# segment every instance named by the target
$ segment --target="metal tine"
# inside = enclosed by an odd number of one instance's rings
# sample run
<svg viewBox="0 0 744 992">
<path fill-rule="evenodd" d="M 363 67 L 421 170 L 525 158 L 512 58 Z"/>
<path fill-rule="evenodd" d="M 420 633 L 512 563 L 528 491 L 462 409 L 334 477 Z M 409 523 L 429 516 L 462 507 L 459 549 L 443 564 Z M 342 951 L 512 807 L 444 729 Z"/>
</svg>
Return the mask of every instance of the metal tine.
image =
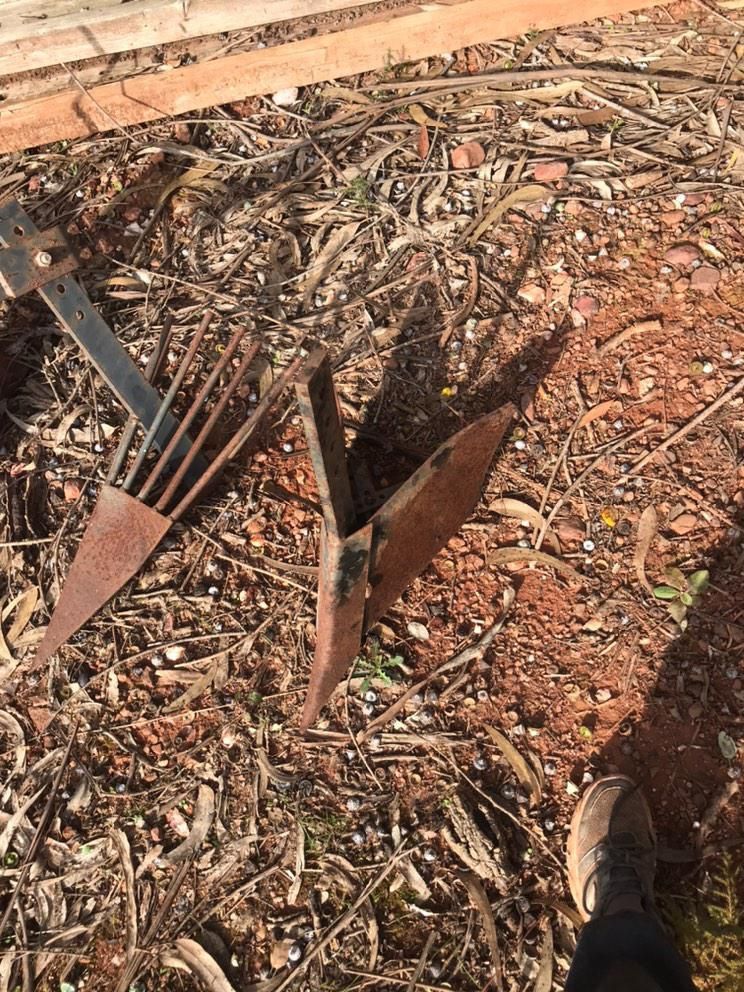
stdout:
<svg viewBox="0 0 744 992">
<path fill-rule="evenodd" d="M 122 489 L 126 492 L 130 492 L 135 482 L 137 476 L 171 406 L 194 360 L 206 332 L 214 316 L 212 311 L 207 311 L 204 316 L 178 368 L 169 388 L 164 397 L 152 423 L 144 438 L 139 450 L 129 471 L 122 485 Z"/>
<path fill-rule="evenodd" d="M 208 469 L 168 515 L 174 523 L 189 509 L 216 476 L 238 453 L 254 432 L 268 412 L 294 377 L 305 359 L 298 356 L 281 374 L 261 400 L 251 416 L 216 457 Z"/>
<path fill-rule="evenodd" d="M 240 328 L 233 335 L 226 348 L 191 405 L 179 426 L 164 449 L 137 496 L 138 500 L 144 500 L 151 492 L 159 480 L 164 467 L 170 459 L 174 450 L 183 436 L 187 432 L 242 339 L 245 333 L 245 328 Z"/>
<path fill-rule="evenodd" d="M 172 330 L 173 318 L 169 315 L 165 320 L 160 333 L 158 344 L 150 356 L 144 371 L 144 377 L 149 382 L 154 382 L 157 378 L 172 338 Z M 113 485 L 121 470 L 134 437 L 139 421 L 135 414 L 130 414 L 125 425 L 120 442 L 105 480 L 107 484 Z"/>
<path fill-rule="evenodd" d="M 235 391 L 247 372 L 260 347 L 259 342 L 251 345 L 243 357 L 239 366 L 232 377 L 191 446 L 190 450 L 180 464 L 154 508 L 159 512 L 164 513 L 173 496 L 177 490 L 192 463 L 207 441 L 214 427 Z"/>
</svg>

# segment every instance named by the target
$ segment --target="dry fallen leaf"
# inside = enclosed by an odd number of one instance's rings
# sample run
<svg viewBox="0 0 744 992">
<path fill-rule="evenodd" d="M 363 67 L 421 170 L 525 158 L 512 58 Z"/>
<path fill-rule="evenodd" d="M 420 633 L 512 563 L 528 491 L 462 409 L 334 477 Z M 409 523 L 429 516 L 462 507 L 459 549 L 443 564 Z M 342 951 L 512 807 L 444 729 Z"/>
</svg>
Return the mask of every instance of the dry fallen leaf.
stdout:
<svg viewBox="0 0 744 992">
<path fill-rule="evenodd" d="M 474 245 L 489 227 L 499 221 L 506 211 L 513 208 L 541 200 L 547 200 L 551 195 L 551 191 L 546 187 L 535 184 L 530 184 L 514 190 L 498 201 L 485 215 L 475 228 L 469 239 L 469 245 Z"/>
<path fill-rule="evenodd" d="M 430 146 L 428 131 L 425 125 L 420 126 L 417 142 L 417 153 L 422 160 L 425 160 L 429 152 Z"/>
<path fill-rule="evenodd" d="M 471 903 L 481 914 L 484 931 L 491 955 L 492 961 L 492 983 L 495 988 L 501 988 L 502 982 L 502 959 L 498 939 L 498 933 L 489 899 L 481 882 L 473 872 L 458 872 L 458 876 L 467 890 Z"/>
<path fill-rule="evenodd" d="M 179 938 L 173 945 L 164 947 L 160 951 L 160 958 L 163 966 L 185 969 L 199 979 L 210 992 L 235 992 L 235 988 L 229 981 L 215 959 L 195 941 L 188 938 Z"/>
<path fill-rule="evenodd" d="M 506 547 L 496 549 L 489 554 L 489 565 L 497 565 L 520 561 L 527 562 L 533 561 L 548 567 L 556 569 L 567 577 L 579 582 L 584 583 L 584 578 L 574 568 L 560 559 L 543 552 L 530 548 Z"/>
<path fill-rule="evenodd" d="M 187 831 L 187 835 L 181 844 L 163 857 L 171 863 L 182 861 L 196 853 L 210 831 L 214 817 L 215 797 L 214 790 L 202 783 L 199 787 L 191 829 Z M 171 810 L 167 815 L 168 823 L 183 837 L 183 825 L 174 826 L 176 810 Z M 184 819 L 178 814 L 182 822 Z"/>
<path fill-rule="evenodd" d="M 451 159 L 452 167 L 456 169 L 465 169 L 474 168 L 482 164 L 485 159 L 485 152 L 482 146 L 477 142 L 471 141 L 463 144 L 454 149 L 451 153 Z"/>
<path fill-rule="evenodd" d="M 580 419 L 578 425 L 578 429 L 585 427 L 598 419 L 605 417 L 621 404 L 616 400 L 608 400 L 598 404 L 586 411 Z"/>
<path fill-rule="evenodd" d="M 556 552 L 560 555 L 561 549 L 557 536 L 552 530 L 548 529 L 545 517 L 530 505 L 520 500 L 509 497 L 493 500 L 488 507 L 489 511 L 516 519 L 528 521 L 533 527 L 539 529 L 546 528 L 545 540 L 551 542 Z"/>
<path fill-rule="evenodd" d="M 486 725 L 486 732 L 497 746 L 511 766 L 523 788 L 527 791 L 532 804 L 539 802 L 542 794 L 542 784 L 536 770 L 531 765 L 514 746 L 503 733 L 495 728 Z"/>
<path fill-rule="evenodd" d="M 643 512 L 639 522 L 636 548 L 634 558 L 635 569 L 638 580 L 651 595 L 653 595 L 653 589 L 647 578 L 645 570 L 645 563 L 647 555 L 658 528 L 658 518 L 654 505 L 649 505 Z"/>
<path fill-rule="evenodd" d="M 541 943 L 538 959 L 538 969 L 533 989 L 533 992 L 550 992 L 553 985 L 553 956 L 554 944 L 552 928 L 549 922 L 544 937 Z"/>
</svg>

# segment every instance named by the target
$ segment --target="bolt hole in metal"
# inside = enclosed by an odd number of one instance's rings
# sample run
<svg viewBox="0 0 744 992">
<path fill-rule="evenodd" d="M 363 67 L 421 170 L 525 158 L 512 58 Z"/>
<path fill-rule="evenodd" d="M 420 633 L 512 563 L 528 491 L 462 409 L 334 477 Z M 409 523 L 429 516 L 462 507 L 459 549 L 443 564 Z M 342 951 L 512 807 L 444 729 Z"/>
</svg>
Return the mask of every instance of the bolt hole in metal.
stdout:
<svg viewBox="0 0 744 992">
<path fill-rule="evenodd" d="M 56 289 L 59 295 L 64 295 L 66 291 L 65 286 L 61 283 L 59 283 L 56 287 Z"/>
<path fill-rule="evenodd" d="M 13 229 L 15 234 L 20 237 L 24 236 L 25 232 L 22 226 L 18 224 L 16 224 Z"/>
<path fill-rule="evenodd" d="M 84 319 L 85 315 L 83 311 L 79 309 L 75 311 L 75 316 L 78 321 L 82 321 Z"/>
</svg>

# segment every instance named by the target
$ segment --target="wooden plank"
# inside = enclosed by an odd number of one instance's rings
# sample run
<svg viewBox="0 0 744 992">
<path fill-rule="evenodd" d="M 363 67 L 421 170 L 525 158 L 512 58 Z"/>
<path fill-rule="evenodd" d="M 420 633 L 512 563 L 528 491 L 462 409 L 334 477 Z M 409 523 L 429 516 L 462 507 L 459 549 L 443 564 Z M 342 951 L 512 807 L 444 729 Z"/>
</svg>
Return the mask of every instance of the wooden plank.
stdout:
<svg viewBox="0 0 744 992">
<path fill-rule="evenodd" d="M 123 126 L 148 122 L 291 87 L 307 85 L 376 69 L 491 40 L 519 35 L 530 29 L 543 29 L 575 23 L 577 16 L 589 20 L 654 5 L 655 0 L 585 0 L 578 11 L 563 0 L 499 0 L 462 0 L 453 4 L 426 4 L 405 15 L 269 48 L 242 53 L 184 67 L 152 73 L 94 87 L 86 94 L 77 89 L 12 105 L 0 103 L 0 152 L 6 153 L 63 139 L 85 136 Z"/>
<path fill-rule="evenodd" d="M 186 5 L 183 0 L 133 0 L 125 4 L 118 0 L 88 0 L 84 10 L 82 0 L 57 0 L 50 11 L 43 2 L 43 18 L 39 16 L 40 6 L 38 0 L 14 11 L 6 9 L 0 0 L 0 76 L 117 53 L 213 34 L 252 28 L 271 23 L 368 5 L 375 0 L 192 0 Z"/>
</svg>

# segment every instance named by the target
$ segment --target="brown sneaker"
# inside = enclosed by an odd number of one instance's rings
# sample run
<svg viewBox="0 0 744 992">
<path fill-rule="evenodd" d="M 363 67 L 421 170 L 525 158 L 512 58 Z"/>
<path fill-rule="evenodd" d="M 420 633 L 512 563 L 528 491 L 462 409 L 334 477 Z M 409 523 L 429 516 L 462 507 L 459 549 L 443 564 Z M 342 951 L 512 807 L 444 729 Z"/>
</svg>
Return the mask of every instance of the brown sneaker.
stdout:
<svg viewBox="0 0 744 992">
<path fill-rule="evenodd" d="M 567 844 L 567 863 L 570 888 L 574 900 L 582 916 L 588 920 L 625 910 L 654 913 L 653 882 L 656 864 L 656 840 L 649 808 L 642 794 L 630 778 L 622 775 L 610 775 L 600 779 L 591 786 L 582 798 L 573 816 Z"/>
</svg>

